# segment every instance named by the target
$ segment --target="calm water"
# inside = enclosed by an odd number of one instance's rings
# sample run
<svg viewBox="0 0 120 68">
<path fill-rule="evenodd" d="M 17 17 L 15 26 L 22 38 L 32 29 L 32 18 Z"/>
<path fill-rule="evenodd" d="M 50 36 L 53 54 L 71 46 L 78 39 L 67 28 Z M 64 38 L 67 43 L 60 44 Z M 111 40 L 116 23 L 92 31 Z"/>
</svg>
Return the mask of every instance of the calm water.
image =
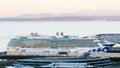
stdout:
<svg viewBox="0 0 120 68">
<path fill-rule="evenodd" d="M 7 21 L 9 22 L 0 22 L 0 42 L 1 46 L 0 51 L 6 50 L 5 49 L 5 48 L 7 44 L 10 39 L 16 37 L 14 36 L 22 35 L 26 35 L 32 32 L 34 32 L 42 34 L 51 35 L 55 35 L 56 32 L 64 32 L 64 34 L 76 35 L 83 36 L 96 34 L 103 33 L 120 33 L 120 23 L 119 21 L 115 22 L 114 21 L 110 22 L 106 21 L 85 21 L 69 22 L 11 22 Z"/>
<path fill-rule="evenodd" d="M 4 51 L 8 42 L 10 39 L 16 37 L 14 36 L 22 35 L 26 35 L 32 32 L 34 32 L 42 34 L 51 35 L 55 35 L 56 32 L 64 32 L 64 34 L 77 35 L 81 36 L 92 35 L 102 33 L 120 33 L 120 22 L 115 22 L 111 21 L 113 22 L 101 21 L 78 21 L 76 22 L 0 22 L 0 44 L 1 48 L 0 46 L 0 51 Z M 116 66 L 112 67 L 113 68 L 120 68 L 120 66 L 118 66 L 114 67 Z"/>
</svg>

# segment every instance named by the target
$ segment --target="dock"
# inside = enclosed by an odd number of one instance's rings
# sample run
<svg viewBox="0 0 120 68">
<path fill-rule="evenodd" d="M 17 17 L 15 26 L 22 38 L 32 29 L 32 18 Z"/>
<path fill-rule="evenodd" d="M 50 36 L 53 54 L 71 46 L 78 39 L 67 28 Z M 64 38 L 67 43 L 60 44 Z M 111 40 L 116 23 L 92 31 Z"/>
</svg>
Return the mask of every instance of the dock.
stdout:
<svg viewBox="0 0 120 68">
<path fill-rule="evenodd" d="M 50 54 L 52 55 L 0 55 L 0 59 L 6 59 L 10 60 L 23 59 L 36 58 L 50 57 L 66 57 L 64 56 L 69 57 L 83 57 L 83 54 L 58 54 L 54 55 Z M 106 57 L 111 58 L 109 59 L 113 62 L 119 62 L 120 60 L 120 54 L 118 53 L 93 53 L 88 56 L 93 57 Z"/>
</svg>

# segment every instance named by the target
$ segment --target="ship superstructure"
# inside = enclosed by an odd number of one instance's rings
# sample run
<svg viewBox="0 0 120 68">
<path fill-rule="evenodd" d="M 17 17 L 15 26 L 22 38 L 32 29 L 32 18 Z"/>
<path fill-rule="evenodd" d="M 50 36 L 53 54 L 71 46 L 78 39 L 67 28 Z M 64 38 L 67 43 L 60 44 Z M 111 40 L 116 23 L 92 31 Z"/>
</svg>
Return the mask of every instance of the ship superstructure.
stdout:
<svg viewBox="0 0 120 68">
<path fill-rule="evenodd" d="M 95 38 L 81 38 L 78 36 L 65 35 L 62 33 L 58 33 L 57 31 L 56 36 L 38 35 L 40 34 L 34 33 L 29 34 L 31 35 L 23 36 L 18 36 L 15 38 L 11 39 L 9 43 L 8 44 L 7 50 L 7 54 L 12 55 L 12 54 L 21 55 L 21 54 L 26 55 L 32 55 L 47 54 L 55 54 L 70 53 L 70 54 L 81 53 L 86 52 L 91 49 L 96 48 L 99 46 L 94 42 L 95 40 Z"/>
</svg>

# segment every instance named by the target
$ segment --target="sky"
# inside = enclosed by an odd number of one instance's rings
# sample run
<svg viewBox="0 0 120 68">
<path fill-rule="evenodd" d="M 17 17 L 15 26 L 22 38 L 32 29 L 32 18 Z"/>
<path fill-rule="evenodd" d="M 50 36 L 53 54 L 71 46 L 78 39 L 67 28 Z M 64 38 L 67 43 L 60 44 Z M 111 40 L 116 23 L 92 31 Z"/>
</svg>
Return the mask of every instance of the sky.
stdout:
<svg viewBox="0 0 120 68">
<path fill-rule="evenodd" d="M 113 13 L 111 14 L 113 14 L 117 12 L 118 14 L 120 10 L 120 0 L 0 0 L 0 17 L 10 17 L 19 15 L 28 14 L 34 14 L 49 13 L 55 14 L 70 13 L 82 12 L 89 11 L 87 12 L 91 11 L 96 12 L 96 13 L 101 11 L 101 12 L 105 13 L 104 12 L 108 13 L 107 12 L 111 13 L 110 12 L 111 12 Z M 114 12 L 111 11 L 115 11 L 116 12 Z"/>
<path fill-rule="evenodd" d="M 12 17 L 20 15 L 29 14 L 35 14 L 35 15 L 43 13 L 59 14 L 68 13 L 88 13 L 88 15 L 91 13 L 102 15 L 120 15 L 120 0 L 0 0 L 0 18 L 3 17 Z M 101 21 L 98 23 L 94 23 L 89 24 L 89 22 L 87 23 L 70 23 L 72 24 L 64 23 L 65 24 L 61 23 L 42 23 L 41 25 L 41 22 L 36 24 L 32 23 L 26 24 L 23 22 L 19 22 L 23 24 L 21 24 L 15 23 L 17 22 L 12 23 L 0 22 L 0 46 L 1 44 L 0 51 L 1 51 L 5 50 L 8 43 L 10 39 L 16 36 L 25 34 L 25 35 L 30 33 L 33 32 L 37 32 L 41 34 L 45 34 L 50 35 L 54 33 L 55 35 L 55 32 L 60 31 L 67 33 L 65 34 L 80 35 L 87 35 L 91 34 L 106 33 L 120 33 L 120 23 L 114 23 L 116 22 L 110 23 L 101 23 Z M 76 28 L 73 28 L 74 27 Z"/>
</svg>

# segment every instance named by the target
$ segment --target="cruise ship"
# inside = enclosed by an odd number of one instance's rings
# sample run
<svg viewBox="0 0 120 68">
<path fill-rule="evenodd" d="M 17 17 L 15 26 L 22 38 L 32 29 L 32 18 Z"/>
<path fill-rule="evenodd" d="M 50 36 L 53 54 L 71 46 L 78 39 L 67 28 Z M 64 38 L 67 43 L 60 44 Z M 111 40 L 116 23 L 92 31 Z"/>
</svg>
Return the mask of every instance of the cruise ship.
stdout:
<svg viewBox="0 0 120 68">
<path fill-rule="evenodd" d="M 61 32 L 62 33 L 59 33 L 57 31 L 56 36 L 41 35 L 37 33 L 31 33 L 30 35 L 22 36 L 18 36 L 10 40 L 7 47 L 7 55 L 11 55 L 24 56 L 32 56 L 34 55 L 38 57 L 38 58 L 20 59 L 19 59 L 15 62 L 15 66 L 16 64 L 21 66 L 21 65 L 26 67 L 27 66 L 35 68 L 109 68 L 110 64 L 111 66 L 111 62 L 108 58 L 102 57 L 101 58 L 95 57 L 89 57 L 87 56 L 89 55 L 84 53 L 87 52 L 93 52 L 97 50 L 99 53 L 99 51 L 103 51 L 105 48 L 100 43 L 99 45 L 99 40 L 98 40 L 95 38 L 89 38 L 91 37 L 85 38 L 77 36 L 65 35 Z M 82 53 L 82 58 L 81 56 Z M 90 53 L 89 54 L 91 56 Z M 14 65 L 13 67 L 15 67 Z M 41 56 L 43 57 L 40 57 Z"/>
<path fill-rule="evenodd" d="M 54 54 L 80 54 L 86 52 L 88 52 L 90 50 L 95 49 L 99 47 L 96 42 L 95 40 L 97 39 L 93 38 L 82 38 L 78 36 L 64 35 L 63 32 L 59 33 L 58 31 L 55 36 L 42 35 L 37 33 L 31 33 L 30 35 L 22 36 L 18 36 L 10 40 L 7 47 L 7 55 L 46 55 L 44 54 L 48 55 L 51 54 L 49 55 Z"/>
</svg>

